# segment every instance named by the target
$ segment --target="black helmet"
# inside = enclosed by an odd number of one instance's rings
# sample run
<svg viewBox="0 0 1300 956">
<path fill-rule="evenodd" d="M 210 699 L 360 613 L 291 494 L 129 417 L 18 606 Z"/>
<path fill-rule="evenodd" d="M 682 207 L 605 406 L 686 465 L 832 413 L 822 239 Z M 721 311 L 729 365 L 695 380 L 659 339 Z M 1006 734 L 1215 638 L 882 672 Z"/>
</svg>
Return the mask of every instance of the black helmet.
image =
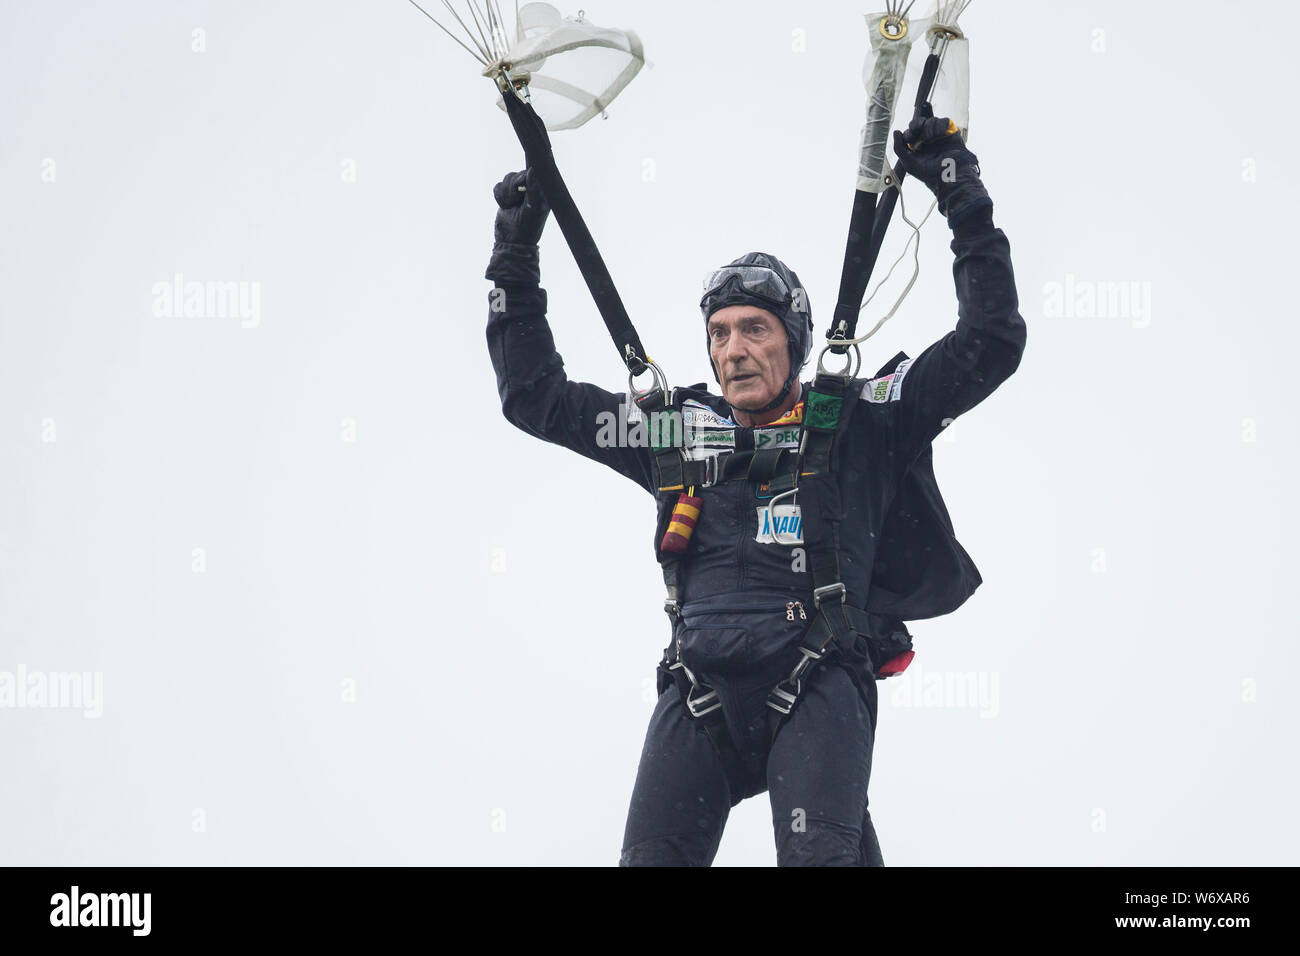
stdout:
<svg viewBox="0 0 1300 956">
<path fill-rule="evenodd" d="M 700 305 L 705 321 L 717 310 L 730 305 L 750 305 L 767 310 L 780 318 L 787 333 L 790 367 L 787 379 L 778 395 L 763 409 L 740 409 L 752 413 L 762 413 L 777 408 L 785 399 L 811 354 L 814 328 L 807 294 L 795 273 L 775 256 L 753 251 L 710 274 L 705 280 L 705 289 Z M 713 366 L 715 381 L 720 381 L 717 369 Z"/>
</svg>

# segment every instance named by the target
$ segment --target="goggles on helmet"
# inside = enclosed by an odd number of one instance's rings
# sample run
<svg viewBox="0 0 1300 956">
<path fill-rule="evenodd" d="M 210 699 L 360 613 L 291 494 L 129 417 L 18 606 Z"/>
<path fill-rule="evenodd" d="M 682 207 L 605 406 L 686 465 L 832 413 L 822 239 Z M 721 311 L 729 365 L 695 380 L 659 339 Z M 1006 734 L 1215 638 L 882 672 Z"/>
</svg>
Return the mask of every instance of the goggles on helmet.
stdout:
<svg viewBox="0 0 1300 956">
<path fill-rule="evenodd" d="M 700 308 L 707 308 L 708 300 L 724 290 L 728 283 L 738 286 L 750 295 L 769 302 L 780 310 L 786 310 L 793 300 L 792 292 L 777 272 L 766 267 L 754 265 L 725 266 L 709 274 L 704 281 L 704 293 L 700 302 Z"/>
</svg>

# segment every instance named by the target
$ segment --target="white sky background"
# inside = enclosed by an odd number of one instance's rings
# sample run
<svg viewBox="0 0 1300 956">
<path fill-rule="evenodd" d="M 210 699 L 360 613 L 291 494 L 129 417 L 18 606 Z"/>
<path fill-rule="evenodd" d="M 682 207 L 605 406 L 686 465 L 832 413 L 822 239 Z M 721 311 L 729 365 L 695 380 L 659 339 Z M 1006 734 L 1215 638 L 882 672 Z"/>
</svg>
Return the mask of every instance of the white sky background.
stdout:
<svg viewBox="0 0 1300 956">
<path fill-rule="evenodd" d="M 652 547 L 652 498 L 613 472 L 525 436 L 502 419 L 484 337 L 495 181 L 524 164 L 508 122 L 470 58 L 405 2 L 154 2 L 0 7 L 0 670 L 103 672 L 103 717 L 68 709 L 0 709 L 0 862 L 22 864 L 614 864 L 668 627 Z M 972 38 L 972 143 L 1011 245 L 1029 341 L 1020 372 L 936 444 L 936 468 L 954 523 L 986 582 L 957 614 L 915 625 L 915 676 L 883 681 L 870 801 L 887 864 L 1294 864 L 1296 626 L 1287 598 L 1297 575 L 1295 510 L 1283 491 L 1297 464 L 1294 421 L 1296 158 L 1294 4 L 1157 3 L 978 1 L 963 20 Z M 679 384 L 709 378 L 697 301 L 702 273 L 752 249 L 776 253 L 800 273 L 823 330 L 838 286 L 863 110 L 864 6 L 843 4 L 584 1 L 590 20 L 639 31 L 651 62 L 601 121 L 553 136 L 560 164 L 651 353 Z M 626 378 L 555 223 L 541 245 L 553 327 L 570 376 L 622 391 Z M 948 233 L 936 215 L 925 235 L 921 279 L 904 308 L 866 350 L 872 370 L 901 348 L 915 356 L 956 322 Z M 154 317 L 150 287 L 179 273 L 191 280 L 260 282 L 261 322 Z M 1150 317 L 1048 318 L 1045 290 L 1070 275 L 1080 281 L 1150 283 Z M 770 865 L 776 856 L 765 794 L 733 810 L 717 864 Z M 992 706 L 907 706 L 907 680 L 980 673 Z M 206 30 L 207 52 L 191 52 L 192 29 Z"/>
</svg>

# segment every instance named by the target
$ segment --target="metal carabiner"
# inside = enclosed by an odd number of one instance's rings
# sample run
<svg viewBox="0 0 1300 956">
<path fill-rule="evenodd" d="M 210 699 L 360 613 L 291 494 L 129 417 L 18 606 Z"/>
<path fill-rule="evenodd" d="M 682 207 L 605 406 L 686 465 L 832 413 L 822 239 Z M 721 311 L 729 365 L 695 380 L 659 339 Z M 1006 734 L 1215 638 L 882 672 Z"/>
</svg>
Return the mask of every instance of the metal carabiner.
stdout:
<svg viewBox="0 0 1300 956">
<path fill-rule="evenodd" d="M 817 365 L 817 374 L 841 378 L 846 382 L 851 381 L 861 367 L 861 352 L 858 344 L 852 343 L 846 347 L 842 342 L 832 338 L 819 354 Z M 838 347 L 847 348 L 846 355 L 851 351 L 852 355 L 845 369 L 839 372 L 834 372 L 825 367 L 824 360 L 827 353 L 832 351 Z"/>
<path fill-rule="evenodd" d="M 629 393 L 634 402 L 657 391 L 667 392 L 667 385 L 666 376 L 655 362 L 647 358 L 644 362 L 644 367 L 638 372 L 629 371 L 629 377 L 628 381 Z M 651 372 L 654 383 L 651 388 L 644 390 L 638 390 L 635 386 L 635 379 L 637 375 L 642 374 L 647 370 Z"/>
<path fill-rule="evenodd" d="M 780 539 L 773 513 L 773 508 L 778 502 L 787 497 L 795 496 L 798 491 L 798 486 L 772 497 L 765 506 L 765 516 L 768 528 L 770 528 L 773 542 L 778 545 L 788 544 Z M 802 540 L 801 536 L 796 536 L 794 541 L 787 543 L 791 546 L 801 544 Z"/>
</svg>

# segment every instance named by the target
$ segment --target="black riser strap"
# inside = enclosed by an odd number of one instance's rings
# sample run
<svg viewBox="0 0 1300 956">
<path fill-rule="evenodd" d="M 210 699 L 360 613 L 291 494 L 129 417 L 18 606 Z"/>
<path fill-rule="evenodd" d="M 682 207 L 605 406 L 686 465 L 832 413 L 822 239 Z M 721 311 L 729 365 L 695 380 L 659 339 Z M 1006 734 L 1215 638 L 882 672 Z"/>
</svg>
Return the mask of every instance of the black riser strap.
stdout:
<svg viewBox="0 0 1300 956">
<path fill-rule="evenodd" d="M 638 360 L 646 359 L 645 350 L 623 304 L 601 255 L 558 169 L 544 124 L 531 105 L 523 103 L 511 92 L 503 97 L 513 127 L 524 150 L 527 163 L 540 178 L 545 195 L 622 360 L 636 371 L 642 370 L 640 363 L 628 363 L 627 348 L 631 347 Z"/>
<path fill-rule="evenodd" d="M 876 193 L 857 190 L 855 195 L 836 308 L 833 319 L 833 328 L 839 327 L 842 321 L 848 328 L 848 338 L 852 337 L 871 271 L 867 266 L 867 259 L 872 242 L 874 214 L 878 197 Z"/>
<path fill-rule="evenodd" d="M 855 201 L 849 241 L 842 273 L 840 296 L 836 307 L 832 332 L 843 322 L 847 325 L 845 338 L 854 339 L 863 299 L 878 260 L 888 226 L 891 220 L 905 174 L 901 169 L 895 169 L 895 182 L 877 199 L 876 194 L 871 194 L 871 208 L 867 209 L 860 199 L 864 194 L 859 192 Z M 915 101 L 913 119 L 919 118 L 922 105 L 929 102 L 940 63 L 938 54 L 929 54 L 924 66 Z"/>
</svg>

